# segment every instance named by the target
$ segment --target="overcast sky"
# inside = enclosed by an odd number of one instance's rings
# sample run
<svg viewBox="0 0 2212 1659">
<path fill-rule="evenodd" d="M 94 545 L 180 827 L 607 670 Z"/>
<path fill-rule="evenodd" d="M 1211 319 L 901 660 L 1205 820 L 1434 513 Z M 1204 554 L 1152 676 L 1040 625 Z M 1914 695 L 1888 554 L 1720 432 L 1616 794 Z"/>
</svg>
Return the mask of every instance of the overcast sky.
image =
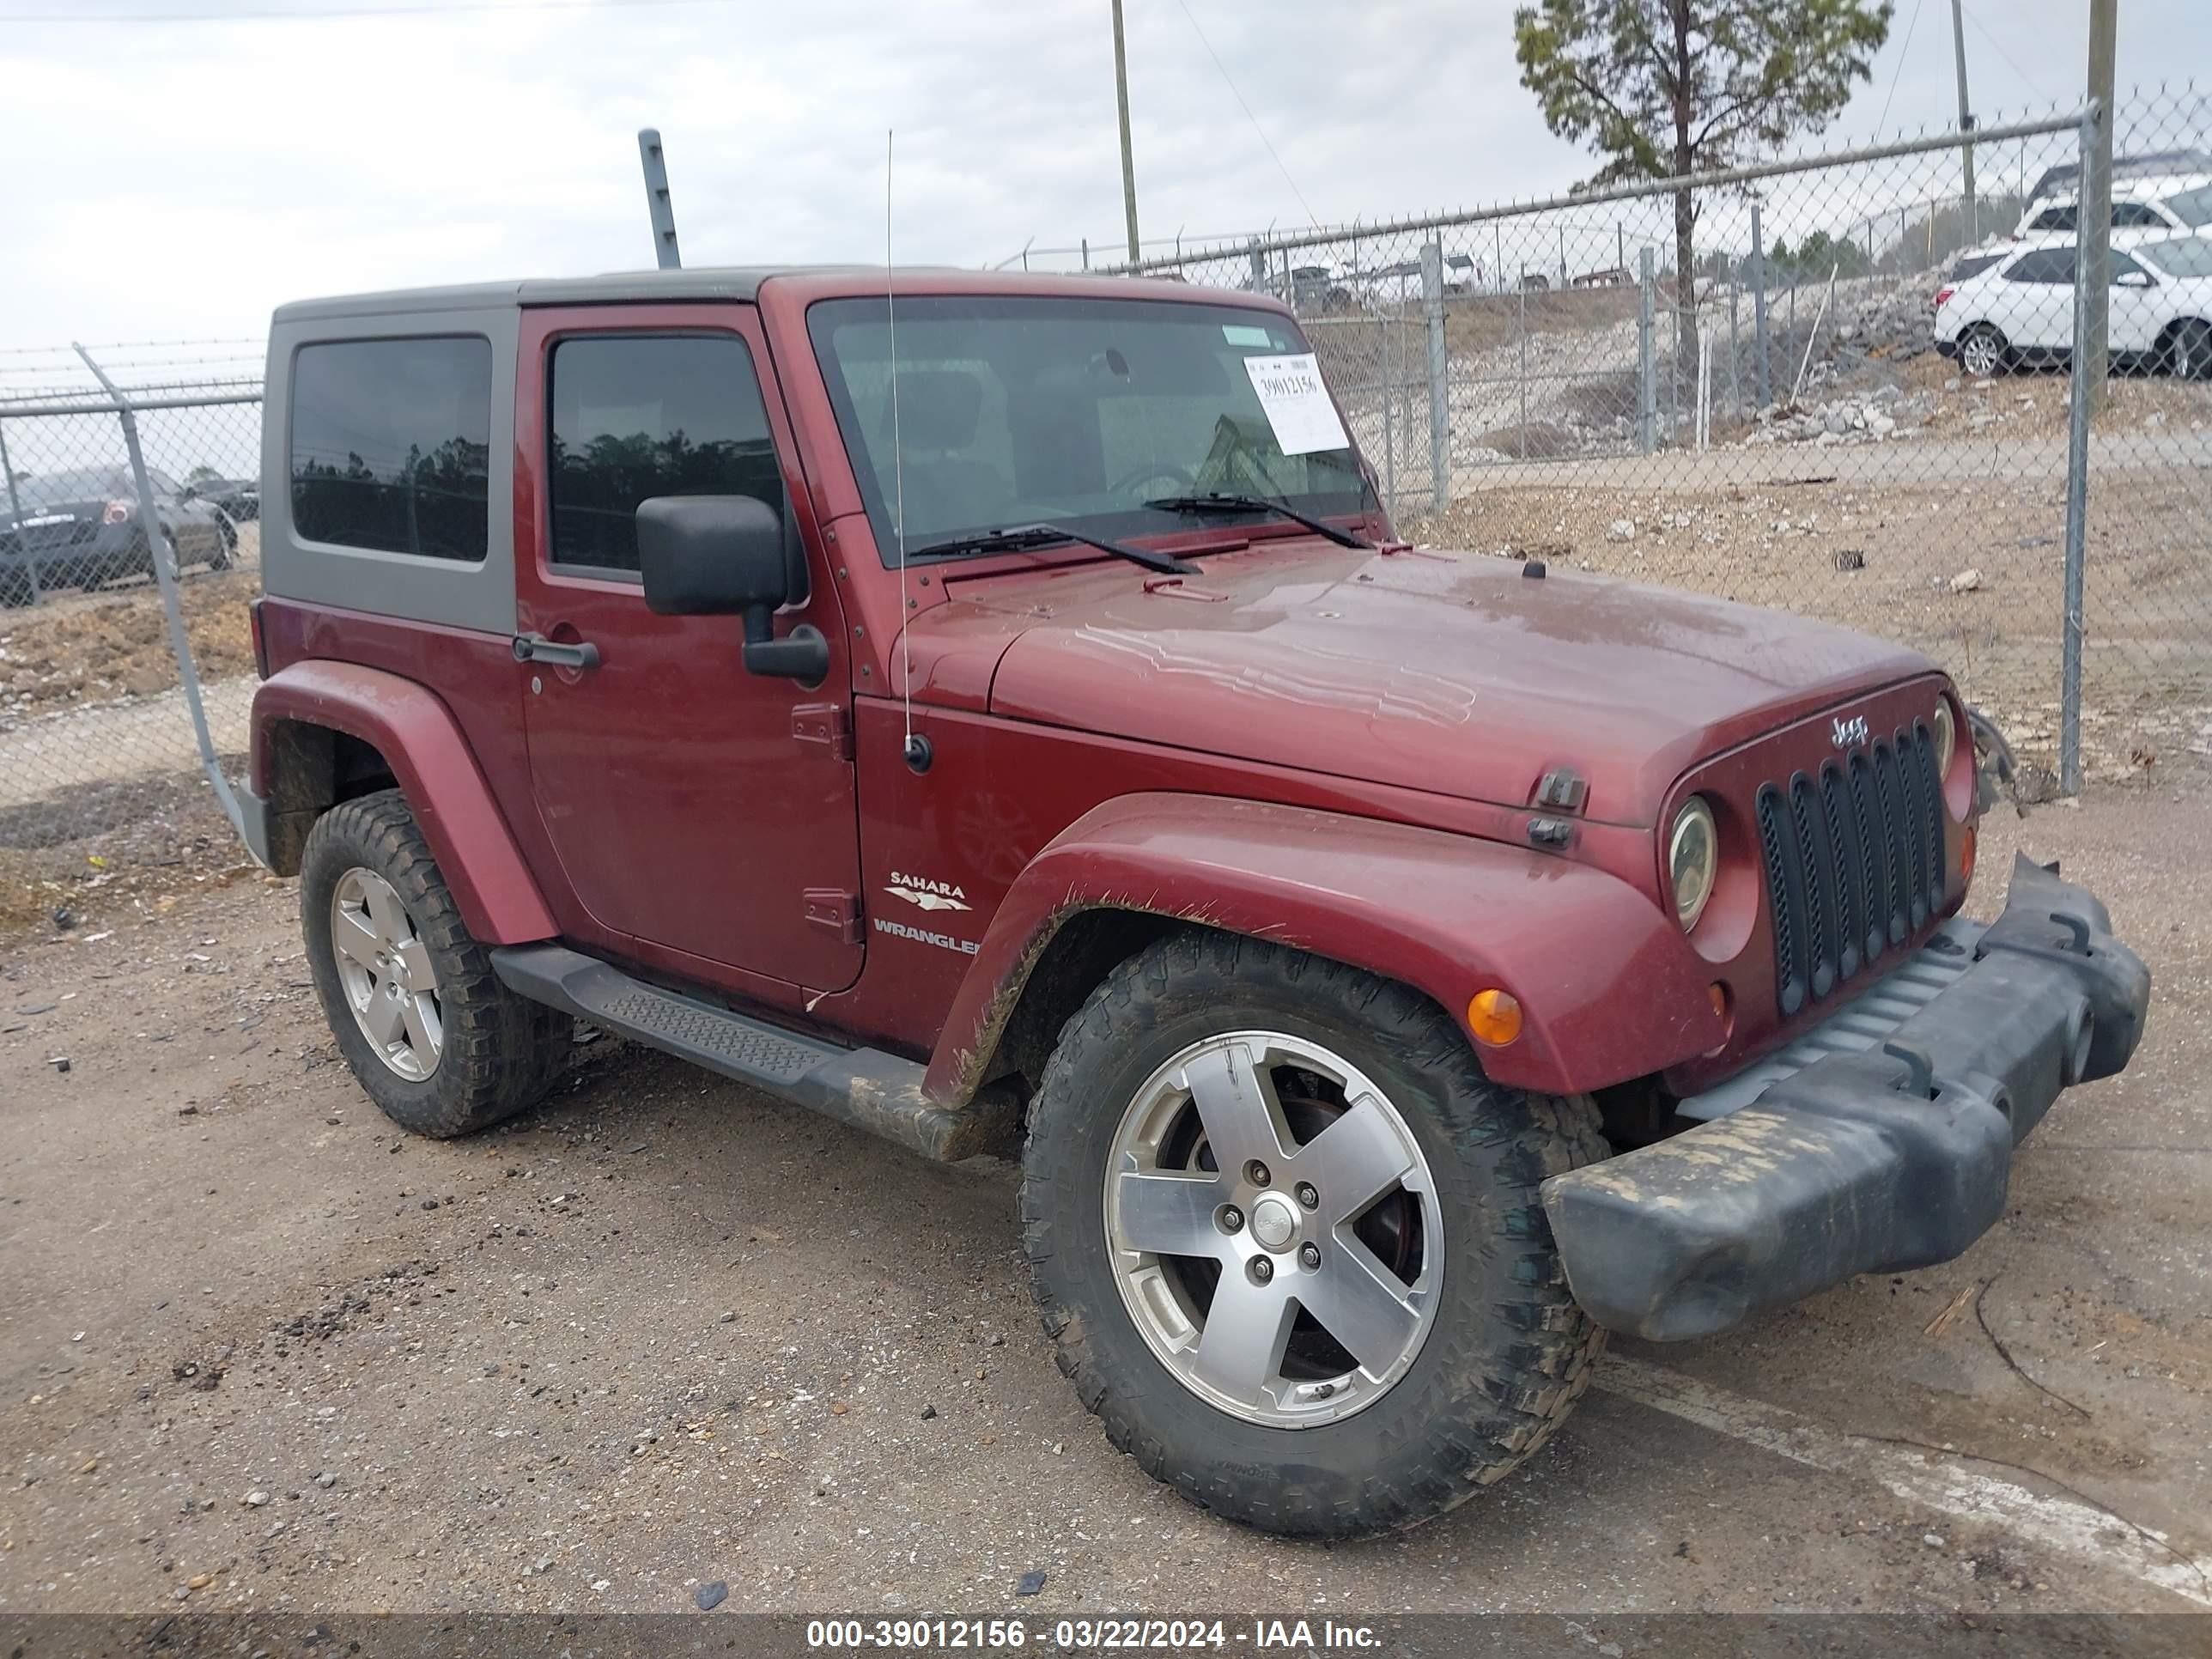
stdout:
<svg viewBox="0 0 2212 1659">
<path fill-rule="evenodd" d="M 633 133 L 647 124 L 665 132 L 686 263 L 882 258 L 884 128 L 896 128 L 896 257 L 974 265 L 1088 238 L 1111 254 L 1121 235 L 1108 0 L 664 0 L 490 7 L 396 0 L 0 0 L 0 148 L 8 197 L 0 272 L 0 346 L 258 335 L 283 299 L 391 285 L 615 269 L 651 261 Z M 1547 134 L 1512 62 L 1510 0 L 1126 0 L 1137 182 L 1146 240 L 1412 213 L 1561 190 L 1589 171 L 1589 160 Z M 1967 42 L 1976 107 L 1985 118 L 2078 94 L 2088 0 L 1969 0 Z M 1900 0 L 1890 42 L 1832 138 L 1944 123 L 1956 108 L 1945 0 Z M 2212 6 L 2204 0 L 2126 0 L 2118 61 L 2121 84 L 2192 74 L 2212 93 Z M 1282 161 L 1279 168 L 1199 36 L 1200 27 Z M 383 17 L 313 15 L 392 7 Z"/>
</svg>

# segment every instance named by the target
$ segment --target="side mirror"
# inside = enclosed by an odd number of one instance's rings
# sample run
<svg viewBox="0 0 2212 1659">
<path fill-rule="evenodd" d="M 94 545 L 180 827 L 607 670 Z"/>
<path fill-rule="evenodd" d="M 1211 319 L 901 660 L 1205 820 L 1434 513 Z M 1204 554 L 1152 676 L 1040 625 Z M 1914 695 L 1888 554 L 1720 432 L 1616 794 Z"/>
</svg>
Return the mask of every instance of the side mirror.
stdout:
<svg viewBox="0 0 2212 1659">
<path fill-rule="evenodd" d="M 830 667 L 829 643 L 818 629 L 804 623 L 782 641 L 773 637 L 773 612 L 793 597 L 793 580 L 784 528 L 773 509 L 757 498 L 739 495 L 653 497 L 639 504 L 635 517 L 644 595 L 649 610 L 659 615 L 738 615 L 744 623 L 744 663 L 750 672 L 812 683 L 822 679 Z"/>
</svg>

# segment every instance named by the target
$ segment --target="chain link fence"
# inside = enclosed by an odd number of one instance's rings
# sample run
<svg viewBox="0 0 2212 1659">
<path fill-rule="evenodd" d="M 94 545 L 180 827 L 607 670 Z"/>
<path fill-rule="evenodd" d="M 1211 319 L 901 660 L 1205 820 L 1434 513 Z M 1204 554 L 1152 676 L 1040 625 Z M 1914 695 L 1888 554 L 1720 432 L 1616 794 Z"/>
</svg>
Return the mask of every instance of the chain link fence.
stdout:
<svg viewBox="0 0 2212 1659">
<path fill-rule="evenodd" d="M 227 778 L 241 771 L 254 674 L 246 604 L 258 590 L 261 364 L 257 342 L 0 353 L 0 921 L 69 928 L 88 890 L 120 888 L 155 908 L 188 887 L 249 863 L 226 812 Z"/>
<path fill-rule="evenodd" d="M 2095 386 L 2069 376 L 2085 256 L 2080 212 L 2085 125 L 2077 111 L 1983 125 L 1971 143 L 1940 133 L 1721 175 L 1402 222 L 1216 243 L 1120 268 L 1280 296 L 1296 309 L 1403 531 L 1419 539 L 1675 586 L 1814 616 L 1910 643 L 1942 661 L 2032 763 L 2026 787 L 2048 792 L 2070 760 L 2089 778 L 2136 777 L 2212 753 L 2212 100 L 2189 86 L 2132 94 L 2115 111 L 2107 304 L 2111 356 Z M 2078 703 L 2066 699 L 2069 484 L 2081 489 Z M 2081 465 L 2069 466 L 2069 417 L 2080 397 L 2097 397 Z"/>
<path fill-rule="evenodd" d="M 2212 756 L 2212 100 L 2189 86 L 2130 94 L 2113 112 L 2111 177 L 2095 165 L 2094 127 L 2072 111 L 1906 139 L 1708 178 L 1378 225 L 1218 241 L 1126 267 L 1284 299 L 1296 309 L 1402 531 L 1419 539 L 1694 590 L 1824 618 L 1926 650 L 2010 733 L 2032 795 L 2087 780 L 2154 777 Z M 245 862 L 224 817 L 225 773 L 238 773 L 253 679 L 246 602 L 258 587 L 259 343 L 0 354 L 0 910 L 66 912 L 84 884 L 127 884 L 148 902 Z M 2084 182 L 2111 198 L 2109 249 L 2078 209 Z M 2111 353 L 2101 372 L 2074 342 L 2095 337 L 2093 301 L 2102 294 Z M 2075 280 L 2104 259 L 2107 283 Z"/>
</svg>

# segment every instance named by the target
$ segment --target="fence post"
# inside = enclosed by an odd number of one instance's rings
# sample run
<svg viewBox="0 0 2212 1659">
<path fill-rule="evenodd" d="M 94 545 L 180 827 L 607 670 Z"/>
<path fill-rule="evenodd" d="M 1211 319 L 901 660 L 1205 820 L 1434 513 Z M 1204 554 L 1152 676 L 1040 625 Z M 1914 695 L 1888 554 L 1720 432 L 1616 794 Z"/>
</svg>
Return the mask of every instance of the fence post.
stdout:
<svg viewBox="0 0 2212 1659">
<path fill-rule="evenodd" d="M 1639 304 L 1638 330 L 1638 441 L 1640 453 L 1651 454 L 1656 447 L 1656 393 L 1654 356 L 1656 256 L 1648 245 L 1639 251 Z"/>
<path fill-rule="evenodd" d="M 2069 424 L 2063 588 L 2059 784 L 2064 794 L 2079 794 L 2084 781 L 2081 743 L 2087 500 L 2088 485 L 2090 419 L 2106 366 L 2101 355 L 2087 349 L 2093 327 L 2092 292 L 2100 299 L 2109 232 L 2108 216 L 2078 211 L 2073 326 L 2077 349 L 2072 352 Z M 2083 112 L 2080 129 L 2081 203 L 2087 205 L 2109 198 L 2109 179 L 2100 175 L 2108 155 L 2099 131 L 2106 112 L 2094 100 Z"/>
<path fill-rule="evenodd" d="M 43 596 L 36 556 L 25 541 L 21 528 L 24 517 L 19 497 L 16 477 L 9 458 L 4 436 L 4 425 L 0 423 L 0 472 L 4 472 L 11 523 L 17 527 L 19 554 L 26 576 L 29 604 L 38 604 Z"/>
<path fill-rule="evenodd" d="M 1761 204 L 1755 198 L 1751 206 L 1751 218 L 1754 291 L 1754 340 L 1757 359 L 1756 391 L 1761 410 L 1771 404 L 1767 325 L 1766 276 L 1761 221 Z"/>
<path fill-rule="evenodd" d="M 1255 293 L 1265 293 L 1267 289 L 1267 266 L 1266 252 L 1261 237 L 1255 236 L 1251 240 L 1249 247 L 1250 278 L 1250 289 Z"/>
<path fill-rule="evenodd" d="M 1525 461 L 1528 457 L 1528 333 L 1527 323 L 1527 284 L 1525 272 L 1516 289 L 1518 336 L 1519 458 Z"/>
<path fill-rule="evenodd" d="M 1428 335 L 1427 372 L 1430 409 L 1431 511 L 1441 512 L 1449 505 L 1450 469 L 1448 381 L 1449 364 L 1445 326 L 1442 240 L 1437 239 L 1421 245 L 1420 268 Z"/>
<path fill-rule="evenodd" d="M 1395 521 L 1396 508 L 1395 468 L 1395 426 L 1394 409 L 1398 390 L 1398 375 L 1392 355 L 1393 323 L 1402 323 L 1402 303 L 1378 316 L 1378 383 L 1381 388 L 1383 435 L 1383 494 L 1386 510 Z"/>
<path fill-rule="evenodd" d="M 149 541 L 149 556 L 166 615 L 169 638 L 204 767 L 219 806 L 243 838 L 242 811 L 222 769 L 212 740 L 180 606 L 174 554 L 166 543 L 147 471 L 132 404 L 80 343 L 71 343 L 74 349 L 110 398 L 118 415 L 132 476 L 140 521 Z"/>
</svg>

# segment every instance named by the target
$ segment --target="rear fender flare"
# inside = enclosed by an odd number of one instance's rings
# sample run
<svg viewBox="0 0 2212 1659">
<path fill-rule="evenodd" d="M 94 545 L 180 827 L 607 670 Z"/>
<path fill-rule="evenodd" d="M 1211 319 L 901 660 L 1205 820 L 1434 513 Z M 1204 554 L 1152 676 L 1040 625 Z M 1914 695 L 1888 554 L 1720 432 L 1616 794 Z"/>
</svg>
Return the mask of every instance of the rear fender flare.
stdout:
<svg viewBox="0 0 2212 1659">
<path fill-rule="evenodd" d="M 1099 908 L 1145 912 L 1309 951 L 1403 982 L 1431 997 L 1466 1032 L 1465 1012 L 1474 992 L 1495 986 L 1518 998 L 1525 1014 L 1522 1036 L 1503 1048 L 1477 1045 L 1486 1073 L 1500 1083 L 1547 1094 L 1573 1094 L 1667 1068 L 1717 1047 L 1727 1033 L 1709 998 L 1704 963 L 1654 901 L 1609 873 L 1563 858 L 1442 831 L 1302 808 L 1176 793 L 1139 793 L 1107 801 L 1067 827 L 1028 865 L 996 910 L 946 1019 L 925 1085 L 938 1098 L 964 1101 L 985 1078 L 1032 969 L 1070 917 Z"/>
<path fill-rule="evenodd" d="M 348 663 L 312 659 L 292 664 L 260 684 L 252 705 L 251 787 L 269 806 L 278 831 L 270 837 L 278 873 L 297 873 L 297 850 L 313 819 L 334 802 L 309 781 L 287 775 L 304 728 L 340 732 L 374 746 L 385 759 L 421 829 L 472 938 L 488 945 L 519 944 L 553 938 L 558 929 L 458 724 L 445 703 L 422 684 L 387 672 Z"/>
</svg>

